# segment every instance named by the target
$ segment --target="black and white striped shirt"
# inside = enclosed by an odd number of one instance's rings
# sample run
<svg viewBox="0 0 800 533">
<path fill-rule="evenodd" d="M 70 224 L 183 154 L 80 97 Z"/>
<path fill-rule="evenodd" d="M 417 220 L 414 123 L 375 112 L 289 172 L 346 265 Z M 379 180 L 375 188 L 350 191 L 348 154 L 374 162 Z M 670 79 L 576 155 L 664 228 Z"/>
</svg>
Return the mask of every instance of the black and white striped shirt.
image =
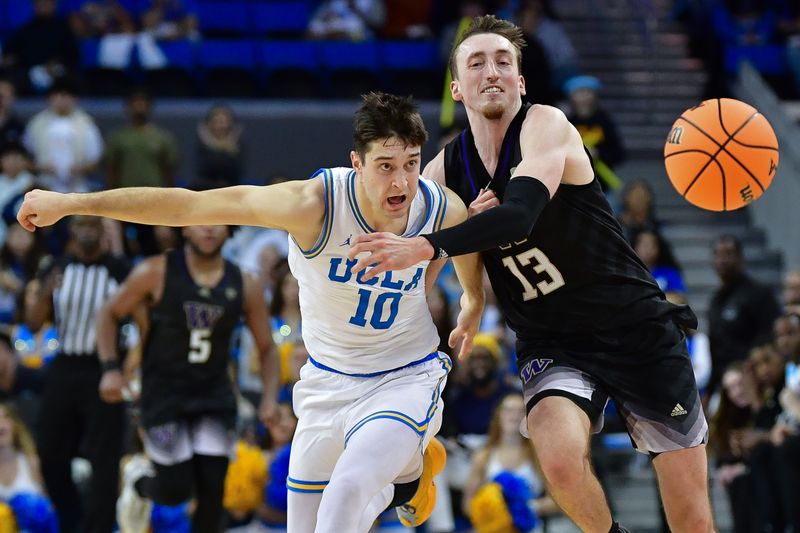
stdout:
<svg viewBox="0 0 800 533">
<path fill-rule="evenodd" d="M 85 263 L 68 254 L 55 262 L 47 275 L 57 275 L 60 281 L 53 293 L 53 307 L 55 320 L 61 345 L 60 355 L 75 356 L 95 355 L 97 351 L 96 340 L 96 315 L 100 308 L 119 287 L 127 274 L 128 269 L 124 262 L 108 255 L 90 263 Z"/>
</svg>

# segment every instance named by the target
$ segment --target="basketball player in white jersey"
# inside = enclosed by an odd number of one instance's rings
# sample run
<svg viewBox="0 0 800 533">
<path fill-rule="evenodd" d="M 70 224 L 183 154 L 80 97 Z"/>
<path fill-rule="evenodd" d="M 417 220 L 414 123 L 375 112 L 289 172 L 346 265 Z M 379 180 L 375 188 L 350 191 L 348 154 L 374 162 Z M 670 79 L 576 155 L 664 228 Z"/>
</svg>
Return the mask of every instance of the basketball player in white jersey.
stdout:
<svg viewBox="0 0 800 533">
<path fill-rule="evenodd" d="M 350 272 L 356 261 L 347 259 L 351 238 L 378 230 L 412 236 L 457 224 L 466 218 L 466 208 L 457 195 L 419 176 L 420 148 L 428 138 L 422 120 L 410 99 L 371 92 L 356 115 L 351 168 L 320 169 L 310 180 L 288 182 L 265 187 L 241 186 L 198 192 L 180 189 L 132 188 L 74 195 L 35 191 L 28 194 L 17 216 L 23 226 L 32 231 L 72 214 L 90 214 L 138 223 L 171 226 L 233 224 L 282 228 L 291 235 L 289 260 L 292 272 L 299 281 L 304 341 L 311 355 L 294 390 L 294 405 L 299 421 L 292 447 L 288 482 L 289 494 L 288 530 L 294 533 L 351 533 L 368 531 L 376 517 L 389 506 L 397 506 L 402 523 L 416 527 L 429 516 L 436 496 L 432 477 L 444 466 L 444 449 L 432 437 L 439 430 L 442 406 L 441 395 L 451 361 L 436 350 L 439 340 L 425 301 L 426 262 L 366 282 Z M 454 266 L 465 290 L 457 326 L 450 337 L 451 346 L 462 340 L 461 354 L 467 352 L 479 324 L 483 303 L 480 260 L 474 255 L 460 257 Z"/>
</svg>

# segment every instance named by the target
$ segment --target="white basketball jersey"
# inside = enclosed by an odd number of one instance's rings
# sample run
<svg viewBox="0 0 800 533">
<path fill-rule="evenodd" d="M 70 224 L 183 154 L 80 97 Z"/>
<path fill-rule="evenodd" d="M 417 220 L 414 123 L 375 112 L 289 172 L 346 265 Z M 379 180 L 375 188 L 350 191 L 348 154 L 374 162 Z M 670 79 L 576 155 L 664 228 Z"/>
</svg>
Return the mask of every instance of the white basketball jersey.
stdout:
<svg viewBox="0 0 800 533">
<path fill-rule="evenodd" d="M 352 237 L 373 232 L 363 216 L 356 200 L 356 172 L 348 168 L 319 169 L 314 177 L 322 175 L 326 193 L 326 212 L 320 237 L 312 249 L 303 251 L 290 236 L 288 261 L 291 271 L 299 283 L 299 301 L 303 319 L 302 336 L 309 353 L 315 362 L 339 372 L 350 374 L 368 374 L 392 370 L 421 359 L 434 352 L 439 344 L 439 338 L 428 309 L 425 292 L 425 273 L 428 261 L 404 270 L 386 272 L 368 281 L 362 281 L 363 272 L 354 277 L 351 270 L 357 261 L 347 259 Z M 417 193 L 410 206 L 407 228 L 402 236 L 413 236 L 440 230 L 447 205 L 444 189 L 435 182 L 420 177 Z"/>
</svg>

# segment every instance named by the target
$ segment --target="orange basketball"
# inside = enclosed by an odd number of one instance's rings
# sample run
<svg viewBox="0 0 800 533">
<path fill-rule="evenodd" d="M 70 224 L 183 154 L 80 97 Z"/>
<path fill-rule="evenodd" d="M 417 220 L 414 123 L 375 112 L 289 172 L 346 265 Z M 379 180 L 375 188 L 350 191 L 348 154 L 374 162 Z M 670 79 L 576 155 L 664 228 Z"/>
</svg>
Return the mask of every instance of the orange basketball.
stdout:
<svg viewBox="0 0 800 533">
<path fill-rule="evenodd" d="M 685 111 L 674 123 L 667 138 L 664 150 L 666 170 L 673 187 L 689 202 L 701 208 L 716 211 L 728 211 L 738 209 L 758 199 L 770 185 L 775 175 L 779 160 L 778 142 L 775 133 L 766 118 L 750 105 L 737 100 L 723 98 L 707 100 Z"/>
</svg>

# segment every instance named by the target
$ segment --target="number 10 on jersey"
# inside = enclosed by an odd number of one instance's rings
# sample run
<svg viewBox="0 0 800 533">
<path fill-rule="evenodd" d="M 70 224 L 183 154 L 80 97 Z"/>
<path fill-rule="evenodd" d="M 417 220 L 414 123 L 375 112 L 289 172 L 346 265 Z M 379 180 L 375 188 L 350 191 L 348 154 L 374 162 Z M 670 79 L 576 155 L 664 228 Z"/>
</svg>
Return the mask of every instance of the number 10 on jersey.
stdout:
<svg viewBox="0 0 800 533">
<path fill-rule="evenodd" d="M 374 304 L 370 306 L 373 299 L 373 291 L 362 288 L 358 290 L 359 298 L 358 306 L 355 313 L 349 320 L 350 323 L 360 327 L 366 327 L 367 323 L 374 329 L 381 330 L 388 329 L 393 323 L 398 315 L 399 307 L 399 302 L 402 296 L 401 292 L 384 292 L 378 293 L 374 300 Z M 384 314 L 389 315 L 384 319 Z M 388 304 L 388 313 L 386 308 Z"/>
</svg>

